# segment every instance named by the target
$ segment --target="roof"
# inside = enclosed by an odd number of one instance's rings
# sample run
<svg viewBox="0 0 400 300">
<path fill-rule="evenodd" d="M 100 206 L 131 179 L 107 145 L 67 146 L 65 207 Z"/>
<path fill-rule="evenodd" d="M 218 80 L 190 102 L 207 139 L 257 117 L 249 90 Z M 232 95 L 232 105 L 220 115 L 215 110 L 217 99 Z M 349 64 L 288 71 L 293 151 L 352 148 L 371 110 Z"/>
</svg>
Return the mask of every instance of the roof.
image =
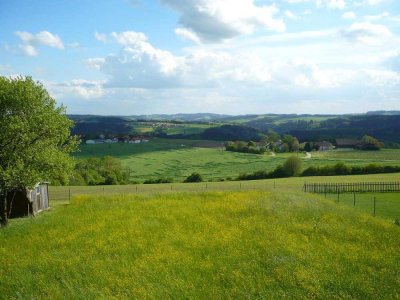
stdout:
<svg viewBox="0 0 400 300">
<path fill-rule="evenodd" d="M 314 144 L 318 146 L 322 147 L 321 146 L 331 147 L 334 145 L 330 142 L 325 141 L 321 142 L 318 142 Z"/>
<path fill-rule="evenodd" d="M 359 142 L 359 141 L 355 139 L 348 139 L 342 138 L 344 139 L 336 139 L 336 142 L 338 146 L 355 146 L 360 143 Z"/>
</svg>

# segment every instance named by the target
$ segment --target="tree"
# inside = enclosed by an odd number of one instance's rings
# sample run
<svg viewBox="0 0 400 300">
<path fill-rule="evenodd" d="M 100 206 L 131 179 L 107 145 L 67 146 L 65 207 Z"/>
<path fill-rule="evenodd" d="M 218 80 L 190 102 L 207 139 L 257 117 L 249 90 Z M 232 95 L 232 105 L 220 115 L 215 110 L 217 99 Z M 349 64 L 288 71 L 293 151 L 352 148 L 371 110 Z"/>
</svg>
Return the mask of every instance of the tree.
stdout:
<svg viewBox="0 0 400 300">
<path fill-rule="evenodd" d="M 202 182 L 203 180 L 202 176 L 198 173 L 195 172 L 193 173 L 187 177 L 184 181 L 185 183 L 194 182 Z"/>
<path fill-rule="evenodd" d="M 7 195 L 18 189 L 31 188 L 40 181 L 50 181 L 54 178 L 60 178 L 64 174 L 69 174 L 73 168 L 73 161 L 69 154 L 77 148 L 78 142 L 77 138 L 70 135 L 70 129 L 74 123 L 67 118 L 64 106 L 56 106 L 56 102 L 48 93 L 40 83 L 34 81 L 29 77 L 8 78 L 0 76 L 0 222 L 2 226 L 7 226 L 8 220 Z"/>
<path fill-rule="evenodd" d="M 305 147 L 304 145 L 304 150 L 307 152 L 311 152 L 313 150 L 314 146 L 312 142 L 306 142 Z"/>
<path fill-rule="evenodd" d="M 364 135 L 361 140 L 360 145 L 360 149 L 363 150 L 379 150 L 384 147 L 384 144 L 373 137 L 372 136 Z"/>
<path fill-rule="evenodd" d="M 300 174 L 302 170 L 303 163 L 302 160 L 297 157 L 293 156 L 292 156 L 288 158 L 287 158 L 283 165 L 283 170 L 286 174 L 288 176 L 296 176 Z"/>
</svg>

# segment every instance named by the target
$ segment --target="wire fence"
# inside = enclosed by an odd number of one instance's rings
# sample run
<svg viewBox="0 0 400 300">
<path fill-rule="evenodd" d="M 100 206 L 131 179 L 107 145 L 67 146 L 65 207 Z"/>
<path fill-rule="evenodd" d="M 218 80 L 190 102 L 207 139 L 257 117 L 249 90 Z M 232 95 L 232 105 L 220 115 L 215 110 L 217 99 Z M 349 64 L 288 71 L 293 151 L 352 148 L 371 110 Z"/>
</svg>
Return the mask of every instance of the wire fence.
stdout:
<svg viewBox="0 0 400 300">
<path fill-rule="evenodd" d="M 315 193 L 351 193 L 357 192 L 358 193 L 371 193 L 377 192 L 381 193 L 388 192 L 400 192 L 400 182 L 358 182 L 354 183 L 305 183 L 302 189 L 306 192 Z"/>
<path fill-rule="evenodd" d="M 297 190 L 301 189 L 302 183 L 286 184 L 281 184 L 275 181 L 268 182 L 252 181 L 241 182 L 237 181 L 228 181 L 224 182 L 211 182 L 193 183 L 151 184 L 124 185 L 114 186 L 110 185 L 106 186 L 49 186 L 49 192 L 51 200 L 71 200 L 74 195 L 112 195 L 129 194 L 152 193 L 181 192 L 196 192 L 219 191 L 273 190 L 276 189 Z"/>
</svg>

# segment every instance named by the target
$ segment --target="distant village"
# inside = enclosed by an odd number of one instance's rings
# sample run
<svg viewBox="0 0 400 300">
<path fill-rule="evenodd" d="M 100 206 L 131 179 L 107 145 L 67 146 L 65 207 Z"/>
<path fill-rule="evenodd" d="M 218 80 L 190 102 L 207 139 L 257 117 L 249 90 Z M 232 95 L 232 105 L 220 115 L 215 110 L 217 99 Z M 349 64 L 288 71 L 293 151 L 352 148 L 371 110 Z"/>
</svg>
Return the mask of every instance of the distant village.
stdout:
<svg viewBox="0 0 400 300">
<path fill-rule="evenodd" d="M 128 136 L 118 137 L 107 137 L 106 139 L 105 135 L 101 134 L 100 133 L 99 138 L 95 139 L 88 139 L 84 142 L 87 144 L 105 144 L 124 143 L 135 144 L 146 143 L 150 141 L 151 140 L 147 137 L 143 137 L 139 136 L 135 137 Z"/>
</svg>

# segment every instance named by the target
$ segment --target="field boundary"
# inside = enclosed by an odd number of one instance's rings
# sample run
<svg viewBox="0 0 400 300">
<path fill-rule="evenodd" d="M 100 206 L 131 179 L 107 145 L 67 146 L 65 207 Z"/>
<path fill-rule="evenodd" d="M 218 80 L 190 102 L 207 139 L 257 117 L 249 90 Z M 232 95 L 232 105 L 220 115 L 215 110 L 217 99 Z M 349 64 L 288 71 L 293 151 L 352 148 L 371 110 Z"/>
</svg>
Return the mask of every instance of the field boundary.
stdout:
<svg viewBox="0 0 400 300">
<path fill-rule="evenodd" d="M 303 187 L 303 191 L 305 192 L 321 194 L 334 193 L 336 194 L 341 193 L 372 193 L 377 192 L 381 193 L 390 192 L 400 192 L 400 182 L 359 182 L 357 183 L 305 183 Z"/>
</svg>

